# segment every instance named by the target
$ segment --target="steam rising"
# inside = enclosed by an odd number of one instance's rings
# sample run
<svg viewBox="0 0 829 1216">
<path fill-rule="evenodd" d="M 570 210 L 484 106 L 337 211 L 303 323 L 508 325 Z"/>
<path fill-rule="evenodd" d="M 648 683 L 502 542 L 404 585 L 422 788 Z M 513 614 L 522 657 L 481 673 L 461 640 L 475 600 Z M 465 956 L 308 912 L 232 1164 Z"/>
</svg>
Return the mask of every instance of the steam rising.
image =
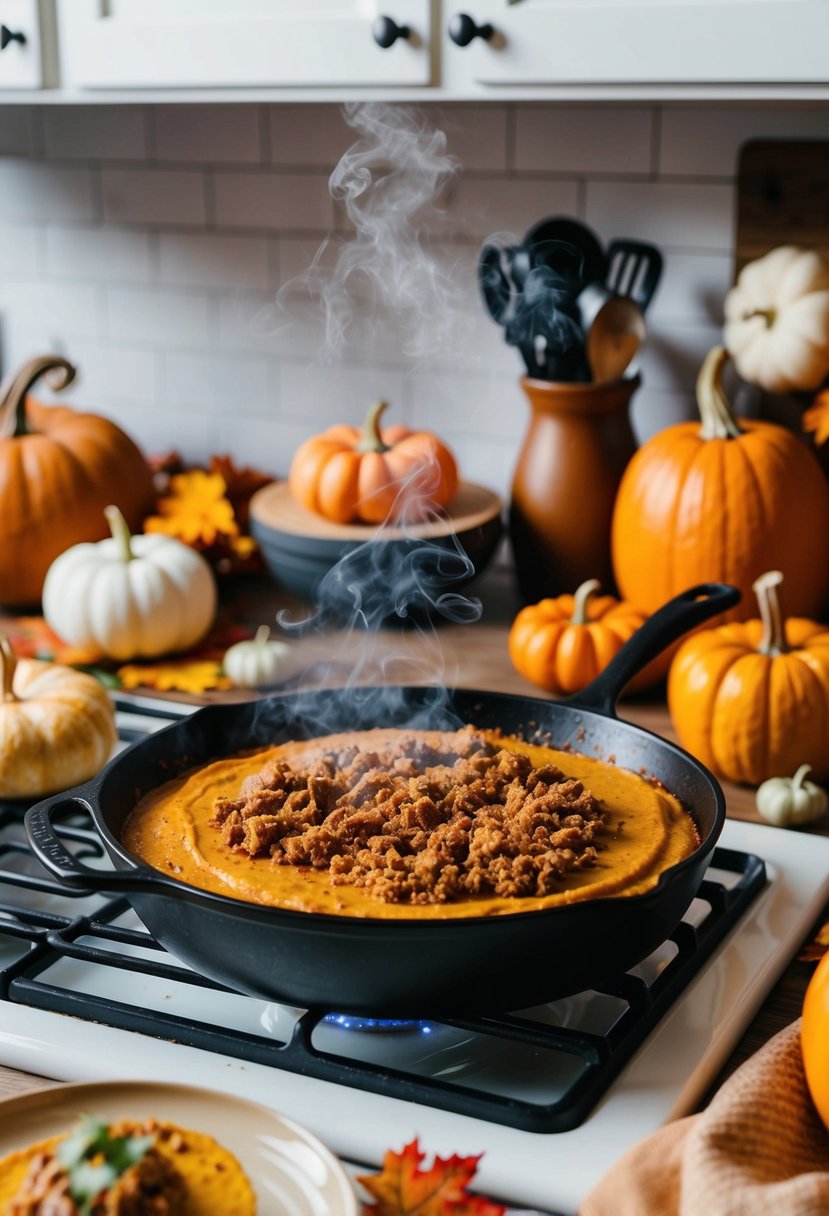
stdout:
<svg viewBox="0 0 829 1216">
<path fill-rule="evenodd" d="M 445 727 L 460 725 L 450 708 L 447 687 L 457 682 L 434 627 L 436 618 L 460 625 L 480 618 L 481 603 L 461 595 L 456 586 L 475 572 L 457 537 L 447 535 L 430 503 L 438 471 L 436 464 L 417 469 L 400 488 L 390 521 L 368 531 L 370 539 L 353 547 L 324 577 L 318 589 L 313 612 L 305 620 L 291 621 L 280 614 L 279 623 L 290 631 L 325 639 L 329 657 L 314 664 L 301 681 L 303 694 L 345 683 L 345 696 L 306 698 L 302 728 L 321 734 L 343 728 L 343 703 L 348 708 L 348 725 L 402 724 Z M 324 315 L 326 347 L 335 352 L 353 344 L 364 325 L 382 327 L 389 349 L 417 358 L 446 350 L 459 300 L 458 278 L 434 258 L 423 238 L 441 219 L 440 201 L 460 166 L 446 151 L 446 135 L 430 126 L 421 112 L 409 106 L 363 103 L 346 106 L 344 117 L 359 137 L 343 156 L 330 179 L 331 194 L 342 204 L 355 232 L 352 240 L 324 242 L 306 273 L 286 287 L 302 286 L 319 300 Z M 403 684 L 420 686 L 414 698 L 400 690 Z"/>
<path fill-rule="evenodd" d="M 460 162 L 446 151 L 446 134 L 430 126 L 422 112 L 413 107 L 370 102 L 346 104 L 343 116 L 360 138 L 343 154 L 328 183 L 333 198 L 341 203 L 355 233 L 346 240 L 330 238 L 321 244 L 307 272 L 283 286 L 280 297 L 301 287 L 319 301 L 324 317 L 325 346 L 329 356 L 339 354 L 367 328 L 372 328 L 379 313 L 388 314 L 394 333 L 389 335 L 388 349 L 415 359 L 451 349 L 451 323 L 460 298 L 458 280 L 451 267 L 440 264 L 427 247 L 426 239 L 443 225 L 440 202 L 460 170 Z"/>
</svg>

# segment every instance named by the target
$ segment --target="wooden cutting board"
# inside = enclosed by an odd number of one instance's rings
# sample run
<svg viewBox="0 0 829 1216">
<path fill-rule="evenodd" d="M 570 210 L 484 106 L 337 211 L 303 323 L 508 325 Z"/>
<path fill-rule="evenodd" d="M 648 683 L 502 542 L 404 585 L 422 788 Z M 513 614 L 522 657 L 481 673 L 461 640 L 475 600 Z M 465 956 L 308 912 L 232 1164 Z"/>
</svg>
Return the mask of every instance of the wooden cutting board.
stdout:
<svg viewBox="0 0 829 1216">
<path fill-rule="evenodd" d="M 738 165 L 735 265 L 735 277 L 745 263 L 761 256 L 780 244 L 824 247 L 829 253 L 829 141 L 810 140 L 806 141 L 759 140 L 747 143 L 740 151 Z"/>
</svg>

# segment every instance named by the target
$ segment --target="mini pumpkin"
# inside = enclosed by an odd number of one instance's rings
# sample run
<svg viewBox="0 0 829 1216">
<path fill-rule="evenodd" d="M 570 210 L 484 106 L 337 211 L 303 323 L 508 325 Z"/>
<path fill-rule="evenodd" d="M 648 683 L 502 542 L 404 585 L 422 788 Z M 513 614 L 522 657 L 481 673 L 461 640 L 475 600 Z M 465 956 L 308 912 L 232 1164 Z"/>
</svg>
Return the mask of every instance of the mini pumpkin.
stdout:
<svg viewBox="0 0 829 1216">
<path fill-rule="evenodd" d="M 763 818 L 776 826 L 783 827 L 804 825 L 821 819 L 829 806 L 829 796 L 823 788 L 806 779 L 811 770 L 811 765 L 805 764 L 799 767 L 793 777 L 773 777 L 762 782 L 757 790 L 755 800 L 758 811 Z"/>
<path fill-rule="evenodd" d="M 112 534 L 110 539 L 71 547 L 49 567 L 43 590 L 43 610 L 48 624 L 64 640 L 77 647 L 97 649 L 116 661 L 154 657 L 187 649 L 202 639 L 214 621 L 217 598 L 213 575 L 205 559 L 187 545 L 161 534 L 132 536 L 120 511 L 111 505 L 104 512 Z"/>
<path fill-rule="evenodd" d="M 725 342 L 741 377 L 773 394 L 816 389 L 829 374 L 829 259 L 817 251 L 790 246 L 781 246 L 744 266 L 725 300 Z"/>
<path fill-rule="evenodd" d="M 0 706 L 0 796 L 6 798 L 34 798 L 66 789 L 90 778 L 106 763 L 117 738 L 113 705 L 102 685 L 90 675 L 60 665 L 15 657 L 6 637 L 0 640 L 0 665 L 2 669 L 2 702 Z"/>
<path fill-rule="evenodd" d="M 509 657 L 518 672 L 531 682 L 554 694 L 569 694 L 584 688 L 603 671 L 628 639 L 644 624 L 646 617 L 640 610 L 609 595 L 599 596 L 600 584 L 596 579 L 584 582 L 574 594 L 544 599 L 521 610 L 513 622 L 508 639 Z M 668 662 L 657 659 L 640 672 L 629 684 L 628 691 L 636 692 L 651 686 L 664 676 Z"/>
<path fill-rule="evenodd" d="M 296 452 L 289 471 L 289 487 L 295 499 L 307 509 L 338 523 L 360 522 L 377 524 L 387 521 L 418 522 L 438 508 L 446 507 L 455 495 L 458 485 L 457 465 L 451 451 L 430 431 L 411 431 L 401 425 L 380 429 L 380 419 L 387 406 L 384 401 L 370 407 L 362 429 L 341 423 L 305 441 Z"/>
<path fill-rule="evenodd" d="M 701 421 L 672 425 L 648 440 L 634 456 L 623 475 L 612 517 L 612 558 L 616 580 L 623 597 L 650 614 L 689 586 L 713 580 L 738 586 L 744 599 L 728 616 L 733 620 L 751 616 L 751 585 L 765 570 L 780 569 L 786 576 L 787 600 L 793 613 L 810 618 L 820 613 L 829 592 L 829 486 L 815 456 L 791 430 L 762 420 L 735 420 L 723 388 L 722 376 L 728 353 L 716 347 L 705 359 L 696 385 Z"/>
<path fill-rule="evenodd" d="M 288 679 L 296 670 L 296 661 L 293 649 L 289 644 L 270 637 L 270 627 L 262 624 L 253 639 L 236 643 L 226 651 L 222 665 L 227 676 L 239 687 L 253 688 L 273 686 Z"/>
<path fill-rule="evenodd" d="M 0 602 L 13 605 L 32 604 L 40 599 L 44 578 L 52 561 L 68 547 L 83 541 L 96 541 L 107 534 L 102 510 L 109 502 L 118 505 L 131 526 L 138 526 L 153 504 L 152 477 L 142 453 L 127 435 L 108 419 L 66 407 L 42 405 L 26 395 L 40 376 L 51 375 L 53 388 L 64 389 L 75 379 L 75 368 L 64 359 L 44 355 L 26 363 L 0 390 L 0 514 L 3 542 L 0 546 Z"/>
<path fill-rule="evenodd" d="M 797 769 L 801 762 L 812 767 L 816 779 L 823 782 L 829 775 L 829 629 L 809 619 L 796 618 L 783 619 L 778 593 L 783 574 L 775 570 L 760 577 L 755 584 L 761 619 L 730 623 L 698 633 L 683 641 L 671 665 L 668 680 L 668 707 L 681 744 L 720 777 L 755 786 L 774 776 Z"/>
</svg>

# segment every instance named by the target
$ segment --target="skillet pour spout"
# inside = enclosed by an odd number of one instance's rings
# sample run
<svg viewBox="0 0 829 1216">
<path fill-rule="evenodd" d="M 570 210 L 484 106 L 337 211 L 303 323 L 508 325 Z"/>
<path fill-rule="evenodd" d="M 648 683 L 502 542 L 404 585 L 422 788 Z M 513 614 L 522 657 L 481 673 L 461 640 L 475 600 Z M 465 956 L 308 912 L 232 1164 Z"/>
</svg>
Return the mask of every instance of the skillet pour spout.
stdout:
<svg viewBox="0 0 829 1216">
<path fill-rule="evenodd" d="M 42 801 L 27 812 L 24 822 L 32 849 L 52 876 L 75 890 L 124 893 L 151 934 L 174 955 L 204 975 L 242 993 L 295 1006 L 375 1017 L 432 1017 L 522 1009 L 591 988 L 639 963 L 673 932 L 697 892 L 725 819 L 724 797 L 716 780 L 700 763 L 677 746 L 615 716 L 615 699 L 636 672 L 686 631 L 736 604 L 740 593 L 724 584 L 703 584 L 671 600 L 637 632 L 598 679 L 575 698 L 563 702 L 465 689 L 449 691 L 435 709 L 432 689 L 417 686 L 395 689 L 395 711 L 379 721 L 370 699 L 357 708 L 342 690 L 292 694 L 244 704 L 212 705 L 138 743 L 114 759 L 97 778 L 83 786 Z M 246 902 L 190 886 L 139 861 L 120 843 L 123 824 L 138 799 L 178 773 L 244 750 L 313 735 L 324 712 L 328 730 L 356 730 L 382 726 L 412 726 L 413 719 L 434 729 L 453 729 L 464 722 L 529 739 L 541 731 L 555 746 L 593 756 L 613 756 L 620 767 L 648 774 L 680 799 L 696 821 L 701 842 L 693 853 L 665 871 L 654 887 L 640 895 L 592 900 L 523 913 L 433 920 L 360 918 L 293 911 Z M 54 822 L 78 812 L 91 817 L 114 869 L 93 869 L 69 851 Z"/>
</svg>

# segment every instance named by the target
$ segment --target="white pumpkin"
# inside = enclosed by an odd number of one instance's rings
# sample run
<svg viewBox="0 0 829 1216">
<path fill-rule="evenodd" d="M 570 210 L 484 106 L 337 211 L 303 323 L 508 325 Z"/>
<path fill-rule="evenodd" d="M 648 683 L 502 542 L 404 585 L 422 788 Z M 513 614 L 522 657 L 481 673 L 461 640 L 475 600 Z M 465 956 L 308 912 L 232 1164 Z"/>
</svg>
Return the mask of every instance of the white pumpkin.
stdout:
<svg viewBox="0 0 829 1216">
<path fill-rule="evenodd" d="M 811 765 L 805 764 L 798 769 L 793 778 L 769 778 L 760 785 L 756 793 L 756 806 L 761 816 L 769 822 L 779 827 L 796 826 L 805 824 L 821 819 L 829 808 L 829 796 L 823 788 L 806 779 L 811 769 Z"/>
<path fill-rule="evenodd" d="M 298 669 L 293 649 L 289 644 L 270 638 L 270 629 L 266 624 L 259 627 L 254 638 L 234 644 L 224 655 L 223 666 L 226 675 L 239 687 L 253 688 L 272 686 L 289 678 Z"/>
<path fill-rule="evenodd" d="M 100 542 L 75 545 L 59 556 L 47 571 L 43 593 L 43 613 L 48 624 L 63 640 L 81 648 L 96 648 L 117 661 L 154 657 L 187 649 L 202 639 L 214 621 L 217 598 L 212 570 L 200 554 L 175 539 L 158 534 L 132 536 L 119 509 L 109 506 L 105 512 L 113 537 Z"/>
<path fill-rule="evenodd" d="M 816 251 L 781 245 L 763 257 L 744 266 L 725 301 L 725 344 L 741 377 L 771 393 L 816 389 L 829 374 L 829 259 Z"/>
<path fill-rule="evenodd" d="M 2 697 L 0 704 L 0 798 L 33 798 L 66 789 L 94 776 L 107 761 L 117 737 L 113 704 L 101 684 L 91 676 L 68 667 L 36 660 L 16 659 L 4 637 L 0 642 Z"/>
</svg>

